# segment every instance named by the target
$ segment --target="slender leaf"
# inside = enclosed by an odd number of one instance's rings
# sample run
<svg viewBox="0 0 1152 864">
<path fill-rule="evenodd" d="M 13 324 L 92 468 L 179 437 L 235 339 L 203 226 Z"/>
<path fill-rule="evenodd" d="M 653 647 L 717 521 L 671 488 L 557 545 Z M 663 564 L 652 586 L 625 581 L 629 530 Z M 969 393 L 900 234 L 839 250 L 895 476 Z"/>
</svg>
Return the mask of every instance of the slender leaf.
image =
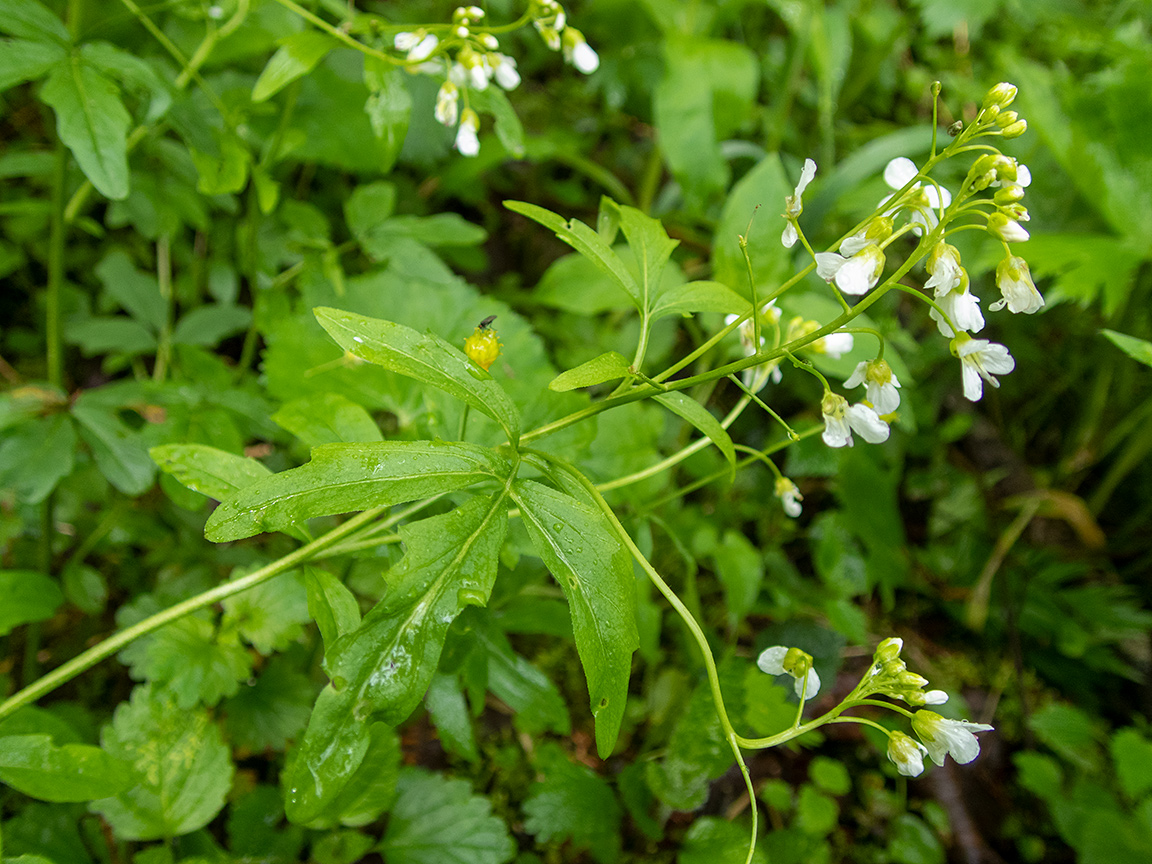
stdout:
<svg viewBox="0 0 1152 864">
<path fill-rule="evenodd" d="M 748 310 L 749 304 L 747 300 L 724 284 L 711 281 L 697 281 L 683 284 L 662 294 L 653 307 L 651 316 L 654 321 L 672 314 L 686 314 L 699 312 L 740 313 Z"/>
<path fill-rule="evenodd" d="M 622 261 L 597 232 L 578 220 L 565 221 L 561 216 L 538 206 L 518 201 L 504 201 L 507 208 L 523 215 L 554 231 L 557 237 L 585 256 L 611 277 L 629 296 L 638 310 L 643 310 L 641 291 L 634 278 Z"/>
<path fill-rule="evenodd" d="M 100 193 L 113 200 L 125 199 L 129 191 L 129 174 L 127 156 L 127 133 L 132 119 L 121 100 L 116 86 L 98 70 L 73 56 L 69 62 L 55 67 L 42 88 L 40 98 L 56 112 L 58 135 L 71 151 L 86 176 Z"/>
<path fill-rule="evenodd" d="M 55 41 L 65 44 L 70 42 L 70 36 L 62 21 L 38 0 L 0 0 L 0 31 L 18 37 L 42 41 Z"/>
<path fill-rule="evenodd" d="M 734 445 L 728 433 L 716 418 L 698 402 L 679 392 L 660 393 L 653 397 L 658 402 L 705 434 L 720 450 L 730 465 L 734 476 L 736 459 Z"/>
<path fill-rule="evenodd" d="M 152 485 L 155 474 L 155 466 L 150 458 L 140 435 L 133 431 L 110 410 L 99 405 L 95 400 L 86 398 L 87 394 L 82 394 L 73 405 L 71 413 L 78 423 L 80 435 L 90 447 L 100 471 L 115 488 L 127 495 L 140 495 Z"/>
<path fill-rule="evenodd" d="M 55 746 L 50 736 L 45 734 L 0 737 L 0 781 L 32 797 L 51 802 L 74 802 L 91 800 L 122 792 L 134 783 L 134 777 L 127 763 L 94 746 L 74 743 Z"/>
<path fill-rule="evenodd" d="M 1131 358 L 1147 366 L 1152 366 L 1152 342 L 1104 328 L 1101 333 Z"/>
<path fill-rule="evenodd" d="M 167 315 L 167 304 L 161 294 L 156 276 L 138 270 L 126 251 L 118 248 L 109 251 L 95 268 L 95 273 L 103 285 L 105 293 L 112 298 L 137 321 L 156 332 L 164 326 Z"/>
<path fill-rule="evenodd" d="M 335 644 L 338 638 L 357 629 L 361 621 L 359 605 L 354 595 L 336 576 L 320 568 L 306 566 L 304 570 L 308 609 L 311 616 L 317 623 L 324 645 L 329 647 Z"/>
<path fill-rule="evenodd" d="M 624 356 L 614 351 L 609 351 L 559 375 L 548 385 L 551 390 L 561 392 L 594 385 L 627 377 L 632 374 L 630 364 Z"/>
<path fill-rule="evenodd" d="M 334 48 L 339 44 L 334 38 L 316 30 L 307 30 L 288 36 L 269 60 L 253 87 L 251 100 L 256 103 L 263 102 L 293 81 L 307 74 Z"/>
<path fill-rule="evenodd" d="M 317 319 L 333 339 L 347 351 L 367 361 L 436 387 L 463 401 L 497 421 L 513 443 L 518 440 L 520 420 L 515 407 L 501 386 L 490 376 L 469 360 L 463 352 L 431 333 L 422 334 L 400 324 L 328 308 L 317 308 L 315 312 Z"/>
<path fill-rule="evenodd" d="M 181 317 L 172 335 L 172 342 L 180 344 L 199 345 L 209 347 L 214 346 L 226 337 L 242 332 L 250 325 L 252 318 L 251 311 L 243 307 L 214 304 L 208 304 L 191 310 Z"/>
<path fill-rule="evenodd" d="M 662 224 L 657 220 L 632 207 L 620 206 L 620 227 L 628 241 L 631 250 L 634 256 L 645 306 L 650 309 L 657 299 L 665 266 L 672 252 L 680 242 L 669 238 Z"/>
<path fill-rule="evenodd" d="M 0 488 L 7 487 L 15 490 L 19 498 L 30 503 L 39 503 L 54 489 L 57 483 L 72 472 L 75 457 L 76 433 L 71 418 L 63 414 L 55 414 L 18 425 L 15 429 L 6 431 L 0 442 Z"/>
<path fill-rule="evenodd" d="M 474 763 L 479 757 L 471 720 L 463 694 L 453 676 L 437 673 L 432 679 L 425 698 L 426 707 L 436 727 L 440 741 L 447 750 Z"/>
<path fill-rule="evenodd" d="M 630 556 L 601 513 L 571 496 L 535 482 L 526 480 L 517 482 L 512 495 L 521 508 L 523 520 L 535 548 L 563 590 L 569 603 L 577 648 L 587 678 L 591 710 L 596 720 L 597 751 L 602 759 L 611 756 L 626 706 L 632 655 L 640 643 L 635 620 L 635 585 Z"/>
<path fill-rule="evenodd" d="M 257 460 L 227 452 L 214 447 L 197 444 L 169 444 L 150 448 L 149 455 L 164 472 L 171 475 L 184 486 L 191 490 L 219 500 L 223 500 L 240 489 L 271 475 L 270 471 Z"/>
<path fill-rule="evenodd" d="M 323 445 L 312 450 L 312 461 L 301 467 L 267 477 L 243 488 L 222 502 L 206 523 L 205 536 L 214 542 L 234 540 L 266 531 L 279 531 L 314 517 L 357 511 L 406 502 L 464 488 L 484 480 L 503 479 L 510 470 L 506 462 L 491 450 L 473 445 L 436 440 Z"/>
<path fill-rule="evenodd" d="M 96 316 L 68 323 L 64 329 L 68 343 L 79 345 L 85 356 L 95 356 L 107 353 L 128 354 L 152 353 L 156 348 L 156 338 L 149 329 L 137 321 L 125 316 L 103 317 Z"/>
<path fill-rule="evenodd" d="M 297 824 L 308 824 L 318 819 L 337 797 L 363 762 L 371 740 L 364 720 L 371 707 L 362 707 L 356 693 L 346 685 L 339 691 L 327 685 L 317 699 L 302 740 L 290 755 L 283 778 L 286 789 L 285 810 L 288 819 Z"/>
<path fill-rule="evenodd" d="M 507 527 L 507 491 L 493 496 L 476 496 L 450 513 L 415 522 L 399 529 L 407 554 L 388 572 L 388 594 L 367 614 L 358 630 L 340 638 L 329 653 L 329 664 L 334 680 L 345 679 L 348 689 L 367 701 L 392 726 L 404 720 L 420 701 L 433 677 L 449 624 L 469 605 L 486 605 L 495 579 L 498 555 Z"/>
<path fill-rule="evenodd" d="M 286 404 L 270 418 L 311 447 L 332 443 L 353 442 L 379 442 L 383 437 L 377 424 L 363 407 L 339 393 L 324 393 L 305 397 Z"/>
</svg>

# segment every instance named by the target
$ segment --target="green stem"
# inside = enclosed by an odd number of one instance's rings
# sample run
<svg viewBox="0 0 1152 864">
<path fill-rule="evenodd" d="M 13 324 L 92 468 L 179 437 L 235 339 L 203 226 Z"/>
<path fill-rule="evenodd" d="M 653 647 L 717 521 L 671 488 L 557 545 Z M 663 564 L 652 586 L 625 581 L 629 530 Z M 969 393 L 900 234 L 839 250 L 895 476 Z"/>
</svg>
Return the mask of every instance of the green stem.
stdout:
<svg viewBox="0 0 1152 864">
<path fill-rule="evenodd" d="M 174 313 L 171 260 L 171 242 L 169 236 L 163 235 L 157 240 L 157 277 L 160 295 L 164 304 L 164 316 L 158 337 L 158 344 L 153 374 L 153 381 L 164 382 L 171 356 Z"/>
<path fill-rule="evenodd" d="M 62 665 L 12 696 L 0 705 L 0 720 L 54 690 L 121 649 L 134 640 L 186 615 L 253 587 L 310 559 L 385 512 L 387 508 L 380 507 L 364 511 L 310 543 L 246 576 L 219 586 L 175 605 L 113 635 Z"/>
<path fill-rule="evenodd" d="M 306 20 L 315 26 L 349 47 L 394 66 L 407 65 L 407 59 L 390 55 L 373 48 L 355 39 L 343 30 L 324 20 L 309 10 L 290 0 L 274 0 L 278 3 Z"/>
<path fill-rule="evenodd" d="M 58 388 L 63 387 L 63 370 L 61 316 L 61 295 L 65 274 L 65 247 L 67 228 L 64 216 L 65 208 L 65 188 L 67 175 L 68 151 L 64 144 L 58 140 L 56 146 L 56 159 L 54 170 L 45 302 L 45 329 L 47 364 L 47 376 L 49 383 Z"/>
</svg>

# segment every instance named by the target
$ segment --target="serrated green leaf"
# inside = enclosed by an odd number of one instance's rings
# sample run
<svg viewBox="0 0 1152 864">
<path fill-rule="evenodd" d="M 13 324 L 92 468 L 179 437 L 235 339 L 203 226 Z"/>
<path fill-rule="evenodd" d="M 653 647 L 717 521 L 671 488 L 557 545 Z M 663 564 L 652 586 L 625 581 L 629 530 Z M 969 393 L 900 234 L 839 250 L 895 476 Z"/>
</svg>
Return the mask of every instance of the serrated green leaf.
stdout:
<svg viewBox="0 0 1152 864">
<path fill-rule="evenodd" d="M 576 644 L 588 685 L 591 711 L 596 719 L 597 750 L 601 758 L 609 758 L 615 745 L 626 705 L 632 656 L 639 644 L 635 615 L 635 579 L 629 554 L 607 523 L 603 514 L 571 496 L 532 481 L 517 481 L 513 493 L 534 546 L 562 589 L 570 607 Z"/>
<path fill-rule="evenodd" d="M 25 570 L 0 570 L 0 595 L 3 599 L 0 609 L 0 636 L 5 635 L 17 626 L 50 618 L 64 601 L 64 597 L 56 581 L 41 573 Z"/>
<path fill-rule="evenodd" d="M 624 356 L 614 351 L 609 351 L 559 375 L 548 384 L 550 390 L 564 392 L 579 388 L 591 386 L 626 377 L 632 374 L 630 364 Z"/>
<path fill-rule="evenodd" d="M 129 191 L 129 176 L 127 156 L 127 133 L 132 119 L 121 101 L 117 87 L 101 73 L 74 55 L 69 61 L 54 68 L 40 92 L 40 98 L 56 111 L 57 133 L 72 153 L 85 175 L 102 195 L 113 200 L 126 198 Z"/>
<path fill-rule="evenodd" d="M 359 605 L 354 595 L 337 577 L 326 571 L 307 565 L 304 569 L 308 611 L 318 625 L 324 645 L 329 648 L 342 636 L 355 630 L 361 623 Z"/>
<path fill-rule="evenodd" d="M 0 40 L 0 92 L 26 81 L 36 80 L 46 74 L 68 56 L 63 47 L 54 43 L 25 40 Z"/>
<path fill-rule="evenodd" d="M 467 781 L 450 779 L 416 769 L 406 769 L 400 775 L 397 800 L 391 812 L 387 828 L 379 846 L 388 864 L 503 864 L 513 858 L 517 848 L 503 822 L 491 814 L 491 805 L 486 798 L 473 794 Z"/>
<path fill-rule="evenodd" d="M 538 748 L 536 755 L 537 769 L 544 774 L 544 780 L 533 785 L 523 806 L 526 817 L 524 829 L 543 843 L 555 840 L 570 840 L 577 846 L 589 848 L 594 859 L 602 864 L 611 864 L 619 858 L 621 844 L 620 829 L 622 812 L 612 789 L 602 778 L 585 766 L 572 763 L 555 742 L 546 742 Z"/>
<path fill-rule="evenodd" d="M 682 393 L 674 391 L 672 392 L 656 394 L 653 399 L 706 435 L 719 449 L 729 464 L 734 478 L 736 457 L 733 442 L 725 429 L 711 413 L 699 403 Z"/>
<path fill-rule="evenodd" d="M 1152 342 L 1107 329 L 1103 329 L 1101 333 L 1131 358 L 1147 366 L 1152 366 Z"/>
<path fill-rule="evenodd" d="M 499 551 L 507 529 L 507 489 L 493 496 L 475 496 L 454 511 L 400 527 L 405 556 L 387 572 L 388 593 L 366 616 L 357 630 L 339 639 L 328 654 L 333 680 L 344 679 L 350 689 L 369 701 L 388 724 L 396 725 L 409 715 L 423 696 L 433 676 L 449 624 L 469 605 L 485 605 L 494 583 Z"/>
<path fill-rule="evenodd" d="M 641 291 L 634 278 L 617 254 L 602 240 L 597 232 L 575 219 L 566 222 L 561 216 L 536 205 L 517 201 L 504 201 L 505 207 L 530 218 L 555 232 L 556 236 L 597 265 L 603 271 L 626 293 L 638 310 L 643 311 Z"/>
<path fill-rule="evenodd" d="M 227 452 L 214 447 L 197 444 L 167 444 L 149 449 L 149 456 L 164 472 L 171 475 L 185 487 L 218 500 L 222 500 L 242 488 L 271 475 L 270 471 L 257 460 Z"/>
<path fill-rule="evenodd" d="M 298 738 L 307 725 L 316 693 L 315 688 L 307 676 L 293 669 L 289 661 L 282 657 L 273 657 L 254 682 L 243 682 L 237 691 L 222 704 L 229 739 L 235 747 L 257 752 L 266 750 L 283 751 L 288 741 Z"/>
<path fill-rule="evenodd" d="M 270 419 L 299 438 L 310 447 L 326 444 L 346 442 L 380 442 L 383 437 L 376 423 L 365 409 L 348 398 L 336 393 L 324 393 L 305 397 L 285 404 Z"/>
<path fill-rule="evenodd" d="M 101 738 L 104 749 L 112 756 L 132 763 L 136 774 L 136 785 L 128 791 L 92 802 L 89 808 L 103 816 L 122 840 L 146 840 L 168 838 L 192 832 L 208 824 L 223 807 L 234 769 L 218 728 L 203 710 L 181 710 L 172 695 L 148 685 L 135 688 L 130 701 L 117 707 L 112 723 L 104 727 Z"/>
<path fill-rule="evenodd" d="M 307 74 L 332 50 L 339 44 L 333 37 L 316 30 L 304 30 L 286 38 L 264 67 L 252 90 L 252 101 L 258 103 L 266 100 L 293 81 Z"/>
<path fill-rule="evenodd" d="M 66 415 L 58 414 L 22 423 L 13 430 L 6 432 L 0 443 L 0 487 L 12 488 L 19 498 L 30 503 L 39 503 L 51 492 L 59 481 L 72 472 L 75 457 L 76 435 L 72 419 Z"/>
<path fill-rule="evenodd" d="M 626 238 L 634 258 L 644 307 L 650 310 L 659 296 L 664 268 L 672 252 L 680 242 L 669 238 L 661 222 L 648 216 L 636 208 L 620 205 L 620 227 Z"/>
<path fill-rule="evenodd" d="M 111 411 L 101 406 L 85 392 L 76 400 L 71 411 L 78 424 L 81 436 L 90 447 L 100 471 L 115 488 L 127 495 L 138 496 L 152 485 L 155 475 L 155 466 L 149 456 L 141 436 L 134 432 Z"/>
<path fill-rule="evenodd" d="M 208 304 L 196 308 L 183 315 L 179 320 L 172 334 L 172 342 L 179 344 L 199 345 L 211 348 L 227 337 L 244 331 L 251 324 L 252 314 L 247 308 L 214 304 Z"/>
<path fill-rule="evenodd" d="M 248 537 L 266 530 L 283 530 L 313 517 L 357 511 L 406 502 L 464 488 L 485 480 L 502 480 L 510 470 L 506 462 L 489 449 L 457 442 L 429 441 L 392 441 L 375 443 L 323 445 L 312 450 L 312 461 L 301 467 L 277 474 L 248 485 L 220 504 L 206 523 L 205 536 L 216 543 Z"/>
<path fill-rule="evenodd" d="M 302 625 L 310 620 L 304 577 L 299 571 L 288 571 L 223 600 L 224 615 L 220 625 L 222 630 L 233 628 L 260 653 L 266 656 L 282 651 L 303 634 Z"/>
<path fill-rule="evenodd" d="M 518 440 L 520 420 L 517 410 L 501 386 L 490 376 L 480 370 L 463 352 L 431 333 L 421 334 L 407 327 L 388 321 L 322 307 L 314 310 L 318 321 L 335 341 L 348 352 L 367 361 L 433 386 L 465 402 L 498 422 L 513 443 Z"/>
<path fill-rule="evenodd" d="M 56 747 L 47 734 L 0 736 L 0 781 L 29 796 L 50 802 L 78 802 L 120 793 L 133 784 L 134 779 L 128 764 L 91 745 L 72 743 Z"/>
<path fill-rule="evenodd" d="M 345 830 L 323 836 L 314 843 L 310 851 L 316 864 L 358 864 L 377 841 L 374 837 L 357 831 Z"/>
<path fill-rule="evenodd" d="M 210 621 L 194 616 L 188 616 L 170 623 L 125 647 L 118 655 L 120 661 L 130 666 L 133 678 L 165 686 L 182 710 L 190 709 L 199 704 L 214 705 L 223 698 L 237 693 L 240 682 L 251 675 L 252 657 L 235 640 L 218 638 L 216 629 Z M 120 623 L 129 623 L 125 617 Z"/>
<path fill-rule="evenodd" d="M 0 0 L 0 31 L 14 36 L 36 40 L 51 40 L 66 44 L 70 42 L 70 36 L 62 21 L 38 0 Z"/>
<path fill-rule="evenodd" d="M 710 281 L 697 281 L 683 284 L 661 294 L 652 309 L 651 318 L 655 320 L 674 314 L 686 314 L 700 312 L 713 312 L 729 314 L 742 313 L 748 310 L 749 302 L 730 288 L 722 283 Z"/>
</svg>

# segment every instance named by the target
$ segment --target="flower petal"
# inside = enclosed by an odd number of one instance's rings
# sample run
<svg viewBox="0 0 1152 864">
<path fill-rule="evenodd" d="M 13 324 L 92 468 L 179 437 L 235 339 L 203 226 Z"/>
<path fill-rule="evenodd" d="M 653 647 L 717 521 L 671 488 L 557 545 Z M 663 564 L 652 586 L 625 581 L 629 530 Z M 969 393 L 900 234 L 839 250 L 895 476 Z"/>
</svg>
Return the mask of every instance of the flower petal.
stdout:
<svg viewBox="0 0 1152 864">
<path fill-rule="evenodd" d="M 883 177 L 887 185 L 895 190 L 899 190 L 919 174 L 916 165 L 908 157 L 896 157 L 889 162 L 885 169 Z"/>
</svg>

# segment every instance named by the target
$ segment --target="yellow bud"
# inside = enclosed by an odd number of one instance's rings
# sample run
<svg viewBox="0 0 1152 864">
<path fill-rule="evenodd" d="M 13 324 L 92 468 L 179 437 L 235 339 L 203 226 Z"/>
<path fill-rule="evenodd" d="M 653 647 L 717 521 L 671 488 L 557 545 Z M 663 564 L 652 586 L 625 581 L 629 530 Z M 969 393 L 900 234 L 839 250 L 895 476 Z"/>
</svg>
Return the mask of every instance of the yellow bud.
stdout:
<svg viewBox="0 0 1152 864">
<path fill-rule="evenodd" d="M 1002 129 L 1002 136 L 1006 138 L 1014 138 L 1024 134 L 1027 128 L 1027 124 L 1025 120 L 1019 120 Z"/>
<path fill-rule="evenodd" d="M 1007 127 L 1019 119 L 1018 113 L 1014 111 L 1006 111 L 999 113 L 996 117 L 996 124 L 1001 128 Z"/>
<path fill-rule="evenodd" d="M 1017 92 L 1017 88 L 1013 85 L 1006 82 L 1001 82 L 989 90 L 984 99 L 982 107 L 986 108 L 996 105 L 1000 108 L 1005 108 L 1012 103 L 1016 96 Z"/>
<path fill-rule="evenodd" d="M 500 344 L 495 330 L 488 327 L 477 327 L 465 343 L 465 353 L 478 366 L 487 372 L 500 354 Z"/>
</svg>

